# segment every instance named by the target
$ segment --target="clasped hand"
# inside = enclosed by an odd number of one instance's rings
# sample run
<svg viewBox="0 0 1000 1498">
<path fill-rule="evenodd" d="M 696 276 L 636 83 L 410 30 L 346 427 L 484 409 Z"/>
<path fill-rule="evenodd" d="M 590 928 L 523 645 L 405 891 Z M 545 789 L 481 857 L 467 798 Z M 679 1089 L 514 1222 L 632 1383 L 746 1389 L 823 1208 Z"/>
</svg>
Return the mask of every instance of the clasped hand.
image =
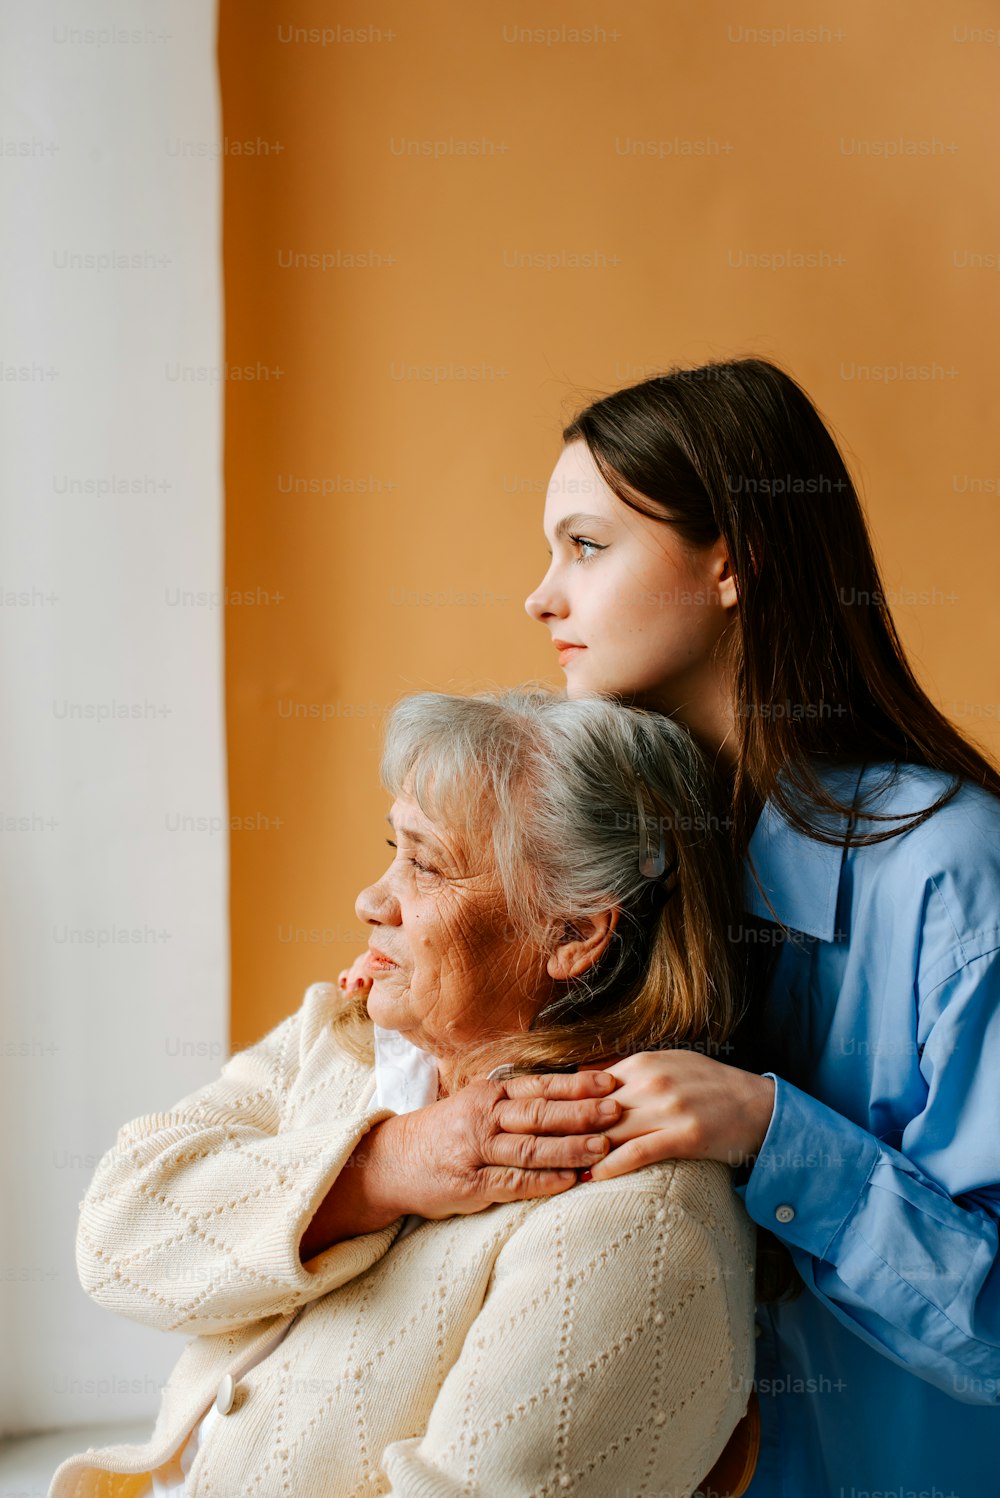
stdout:
<svg viewBox="0 0 1000 1498">
<path fill-rule="evenodd" d="M 369 1136 L 369 1157 L 399 1209 L 433 1219 L 477 1212 L 494 1203 L 555 1194 L 583 1179 L 604 1180 L 670 1158 L 715 1159 L 734 1166 L 752 1161 L 761 1148 L 773 1112 L 774 1082 L 689 1049 L 644 1052 L 571 1073 L 531 1074 L 498 1081 L 477 1080 L 450 1097 L 378 1125 Z M 340 975 L 342 987 L 370 984 L 358 962 Z"/>
</svg>

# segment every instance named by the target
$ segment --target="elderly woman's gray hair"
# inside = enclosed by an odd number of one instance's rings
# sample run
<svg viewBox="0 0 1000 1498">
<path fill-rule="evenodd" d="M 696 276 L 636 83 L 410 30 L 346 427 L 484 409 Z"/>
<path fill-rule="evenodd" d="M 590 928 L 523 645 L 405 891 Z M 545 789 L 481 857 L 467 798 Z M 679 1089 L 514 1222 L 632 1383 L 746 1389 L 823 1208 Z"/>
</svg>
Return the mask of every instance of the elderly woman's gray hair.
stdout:
<svg viewBox="0 0 1000 1498">
<path fill-rule="evenodd" d="M 458 831 L 468 844 L 490 847 L 509 916 L 511 942 L 555 943 L 579 921 L 616 907 L 620 916 L 608 950 L 591 970 L 565 981 L 525 1034 L 501 1040 L 502 1060 L 537 1068 L 578 1065 L 608 1055 L 676 1045 L 720 1046 L 737 1021 L 740 998 L 729 928 L 736 916 L 738 881 L 717 789 L 705 759 L 686 729 L 664 715 L 597 696 L 573 699 L 544 687 L 524 686 L 465 696 L 424 691 L 399 700 L 388 715 L 380 773 L 389 794 L 412 797 L 429 819 Z M 491 1044 L 486 1040 L 466 1060 L 486 1065 Z"/>
</svg>

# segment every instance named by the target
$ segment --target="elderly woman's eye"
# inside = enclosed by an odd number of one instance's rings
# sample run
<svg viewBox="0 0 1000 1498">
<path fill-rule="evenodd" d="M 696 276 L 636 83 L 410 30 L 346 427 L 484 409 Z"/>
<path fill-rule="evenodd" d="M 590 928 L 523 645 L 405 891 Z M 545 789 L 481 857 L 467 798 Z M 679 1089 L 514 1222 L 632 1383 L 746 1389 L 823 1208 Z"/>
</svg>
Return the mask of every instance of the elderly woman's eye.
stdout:
<svg viewBox="0 0 1000 1498">
<path fill-rule="evenodd" d="M 415 859 L 411 856 L 407 861 L 414 867 L 420 871 L 434 874 L 434 870 Z M 397 846 L 396 843 L 390 839 L 386 839 L 387 844 L 395 850 Z"/>
</svg>

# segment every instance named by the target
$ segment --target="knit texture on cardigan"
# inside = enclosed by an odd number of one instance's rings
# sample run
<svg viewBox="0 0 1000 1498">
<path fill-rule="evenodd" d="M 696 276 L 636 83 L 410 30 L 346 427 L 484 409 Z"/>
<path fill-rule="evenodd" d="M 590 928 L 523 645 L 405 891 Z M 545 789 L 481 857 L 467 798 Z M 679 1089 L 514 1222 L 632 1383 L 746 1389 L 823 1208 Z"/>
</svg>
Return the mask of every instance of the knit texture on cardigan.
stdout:
<svg viewBox="0 0 1000 1498">
<path fill-rule="evenodd" d="M 137 1498 L 149 1489 L 148 1473 L 171 1457 L 212 1402 L 224 1373 L 239 1380 L 233 1410 L 213 1426 L 186 1481 L 197 1498 L 367 1498 L 378 1493 L 420 1498 L 686 1498 L 713 1464 L 746 1407 L 753 1377 L 753 1235 L 726 1168 L 714 1162 L 664 1162 L 608 1182 L 582 1183 L 553 1198 L 495 1206 L 477 1214 L 424 1223 L 397 1244 L 401 1222 L 326 1250 L 303 1266 L 297 1247 L 312 1216 L 364 1132 L 390 1112 L 373 1106 L 374 1073 L 344 1055 L 332 1040 L 330 1018 L 339 995 L 331 984 L 313 984 L 298 1011 L 224 1065 L 220 1077 L 164 1112 L 126 1124 L 100 1162 L 80 1208 L 76 1263 L 83 1288 L 102 1307 L 159 1329 L 192 1334 L 164 1388 L 150 1441 L 92 1449 L 63 1461 L 52 1480 L 48 1498 Z M 282 1320 L 292 1323 L 279 1345 L 241 1378 L 241 1373 Z"/>
</svg>

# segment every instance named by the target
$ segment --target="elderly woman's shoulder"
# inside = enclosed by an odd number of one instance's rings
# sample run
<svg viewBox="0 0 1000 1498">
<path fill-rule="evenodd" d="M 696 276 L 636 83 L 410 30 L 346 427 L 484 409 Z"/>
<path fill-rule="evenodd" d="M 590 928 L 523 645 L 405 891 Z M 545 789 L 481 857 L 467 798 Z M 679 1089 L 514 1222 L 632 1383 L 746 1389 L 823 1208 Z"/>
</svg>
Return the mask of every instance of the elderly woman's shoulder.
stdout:
<svg viewBox="0 0 1000 1498">
<path fill-rule="evenodd" d="M 660 1200 L 665 1220 L 680 1216 L 695 1220 L 711 1232 L 720 1231 L 735 1244 L 742 1246 L 752 1238 L 752 1224 L 732 1185 L 733 1173 L 729 1166 L 714 1160 L 681 1160 L 660 1161 L 611 1180 L 589 1184 L 607 1191 L 615 1191 L 623 1197 L 623 1207 L 629 1197 Z"/>
<path fill-rule="evenodd" d="M 310 1050 L 320 1041 L 335 1037 L 339 1042 L 338 1047 L 347 1067 L 370 1072 L 375 1058 L 362 1060 L 344 1040 L 347 1036 L 370 1041 L 373 1034 L 371 1023 L 356 1016 L 352 999 L 341 991 L 335 983 L 322 980 L 311 983 L 306 989 L 297 1015 L 300 1047 L 304 1051 Z M 355 1022 L 343 1024 L 345 1017 Z"/>
<path fill-rule="evenodd" d="M 663 1161 L 608 1180 L 581 1183 L 556 1195 L 522 1204 L 518 1226 L 502 1255 L 537 1264 L 555 1255 L 565 1270 L 655 1279 L 664 1295 L 676 1295 L 683 1302 L 708 1292 L 720 1316 L 736 1318 L 745 1330 L 752 1313 L 756 1239 L 754 1227 L 733 1189 L 730 1167 L 711 1161 Z M 513 1206 L 493 1211 L 517 1211 Z"/>
<path fill-rule="evenodd" d="M 344 1089 L 341 1101 L 349 1105 L 356 1103 L 370 1090 L 374 1069 L 371 1024 L 349 1013 L 349 1001 L 334 983 L 318 980 L 307 987 L 297 1011 L 291 1013 L 271 1035 L 280 1052 L 280 1067 L 288 1082 L 300 1087 L 310 1078 L 314 1081 L 321 1076 L 326 1087 L 335 1085 Z"/>
<path fill-rule="evenodd" d="M 609 1180 L 581 1183 L 567 1191 L 529 1204 L 529 1218 L 522 1226 L 532 1237 L 541 1229 L 566 1240 L 581 1238 L 596 1248 L 613 1246 L 623 1238 L 635 1236 L 648 1242 L 651 1254 L 666 1252 L 676 1273 L 695 1275 L 705 1270 L 709 1276 L 752 1280 L 755 1251 L 755 1229 L 732 1185 L 732 1170 L 716 1161 L 669 1160 L 655 1163 Z M 534 1225 L 529 1227 L 530 1215 L 537 1217 Z"/>
</svg>

